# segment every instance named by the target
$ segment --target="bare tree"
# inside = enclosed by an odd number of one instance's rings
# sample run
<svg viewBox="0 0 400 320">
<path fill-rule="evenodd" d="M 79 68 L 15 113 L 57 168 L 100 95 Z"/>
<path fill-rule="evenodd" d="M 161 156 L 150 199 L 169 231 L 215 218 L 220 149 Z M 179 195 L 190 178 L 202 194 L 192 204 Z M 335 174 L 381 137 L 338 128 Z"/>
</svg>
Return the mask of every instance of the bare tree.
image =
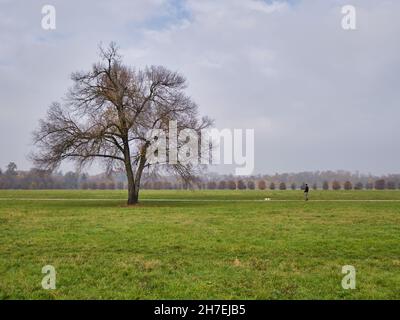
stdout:
<svg viewBox="0 0 400 320">
<path fill-rule="evenodd" d="M 17 171 L 17 166 L 14 162 L 10 162 L 7 166 L 7 170 L 5 172 L 6 175 L 11 176 L 16 176 L 18 174 Z"/>
<path fill-rule="evenodd" d="M 159 170 L 180 175 L 185 181 L 190 182 L 199 168 L 192 163 L 184 164 L 179 161 L 174 164 L 152 164 L 149 160 L 149 148 L 155 144 L 155 139 L 149 139 L 148 132 L 157 129 L 168 132 L 170 121 L 177 121 L 178 130 L 192 129 L 199 133 L 203 129 L 208 127 L 213 123 L 206 117 L 200 119 L 198 115 L 198 107 L 184 92 L 186 81 L 184 77 L 161 66 L 151 66 L 139 71 L 123 64 L 115 44 L 111 43 L 107 49 L 100 48 L 101 61 L 93 66 L 91 71 L 72 73 L 74 85 L 69 91 L 64 104 L 55 103 L 49 108 L 46 120 L 41 120 L 38 130 L 34 132 L 34 141 L 39 150 L 33 157 L 35 164 L 41 168 L 56 169 L 64 159 L 72 159 L 80 167 L 91 163 L 96 159 L 102 159 L 108 171 L 118 168 L 125 169 L 128 182 L 128 205 L 138 203 L 141 176 L 145 169 Z M 178 148 L 185 143 L 177 144 Z"/>
</svg>

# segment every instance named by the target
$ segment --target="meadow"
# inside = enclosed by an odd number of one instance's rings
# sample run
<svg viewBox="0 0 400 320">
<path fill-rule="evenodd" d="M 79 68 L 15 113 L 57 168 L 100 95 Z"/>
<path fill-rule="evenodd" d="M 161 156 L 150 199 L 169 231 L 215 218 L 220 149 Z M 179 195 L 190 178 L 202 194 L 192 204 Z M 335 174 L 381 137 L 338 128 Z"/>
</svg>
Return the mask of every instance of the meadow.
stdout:
<svg viewBox="0 0 400 320">
<path fill-rule="evenodd" d="M 140 205 L 127 207 L 125 191 L 80 191 L 76 190 L 30 191 L 0 190 L 0 299 L 400 299 L 400 191 L 310 191 L 310 201 L 305 202 L 301 191 L 224 191 L 220 190 L 200 191 L 142 191 Z M 40 284 L 44 275 L 41 271 L 44 265 L 54 265 L 57 273 L 57 289 L 45 291 Z M 356 290 L 344 290 L 341 285 L 343 265 L 353 265 L 356 269 Z"/>
</svg>

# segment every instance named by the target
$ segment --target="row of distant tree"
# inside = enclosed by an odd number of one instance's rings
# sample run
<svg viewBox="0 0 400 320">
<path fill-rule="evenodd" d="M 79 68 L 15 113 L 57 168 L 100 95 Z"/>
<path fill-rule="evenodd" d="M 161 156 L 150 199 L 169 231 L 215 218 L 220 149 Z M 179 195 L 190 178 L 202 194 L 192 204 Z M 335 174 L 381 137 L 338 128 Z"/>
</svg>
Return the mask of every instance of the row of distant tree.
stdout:
<svg viewBox="0 0 400 320">
<path fill-rule="evenodd" d="M 375 189 L 379 190 L 400 188 L 400 175 L 391 175 L 382 177 L 368 176 L 341 171 L 337 171 L 336 175 L 331 171 L 324 172 L 310 172 L 306 173 L 256 176 L 237 178 L 230 175 L 220 175 L 214 174 L 204 175 L 201 179 L 197 178 L 194 184 L 190 186 L 173 177 L 148 176 L 144 175 L 142 179 L 142 189 L 186 189 L 190 188 L 216 190 L 247 190 L 268 190 L 291 190 L 303 189 L 306 182 L 312 189 L 335 190 L 350 190 Z M 46 171 L 35 169 L 28 171 L 18 171 L 16 163 L 10 163 L 3 172 L 0 168 L 0 189 L 87 189 L 98 190 L 113 189 L 126 189 L 126 181 L 123 173 L 116 173 L 109 175 L 103 175 L 90 176 L 84 173 L 68 172 L 64 174 L 60 172 L 53 173 Z"/>
<path fill-rule="evenodd" d="M 52 173 L 44 170 L 32 169 L 29 171 L 18 171 L 15 163 L 9 163 L 5 171 L 0 170 L 0 189 L 124 189 L 125 185 L 124 181 L 118 181 L 112 177 L 101 176 L 97 177 L 91 177 L 87 174 L 82 174 L 74 172 L 68 172 L 64 174 L 61 172 Z"/>
<path fill-rule="evenodd" d="M 244 180 L 240 179 L 236 181 L 232 180 L 210 181 L 206 183 L 202 182 L 196 183 L 195 187 L 199 189 L 218 190 L 256 190 L 254 189 L 263 190 L 289 190 L 287 189 L 295 190 L 299 189 L 303 190 L 305 187 L 305 182 L 299 185 L 295 183 L 286 184 L 285 182 L 269 182 L 265 180 Z M 400 188 L 400 186 L 393 181 L 386 181 L 383 179 L 377 179 L 379 180 L 369 182 L 365 184 L 358 182 L 353 185 L 353 183 L 349 181 L 342 182 L 336 181 L 330 182 L 326 181 L 320 186 L 316 184 L 309 185 L 309 187 L 315 190 L 319 189 L 328 190 L 352 190 L 375 189 L 379 190 Z M 142 185 L 143 189 L 185 189 L 186 187 L 182 184 L 176 184 L 166 181 L 156 181 L 154 182 L 147 182 Z"/>
<path fill-rule="evenodd" d="M 208 182 L 205 188 L 213 190 L 216 189 L 230 189 L 234 190 L 237 189 L 242 190 L 246 189 L 253 190 L 255 189 L 264 190 L 268 189 L 273 190 L 285 190 L 289 189 L 294 190 L 300 189 L 304 190 L 305 186 L 305 182 L 298 186 L 295 182 L 288 185 L 284 182 L 268 182 L 264 180 L 252 181 L 253 180 L 248 181 L 240 180 L 236 181 L 232 180 L 228 181 L 224 181 L 217 182 Z M 310 186 L 309 187 L 315 190 L 319 189 L 328 190 L 330 189 L 335 190 L 350 190 L 375 189 L 379 190 L 400 188 L 400 185 L 393 181 L 386 181 L 383 179 L 378 179 L 378 180 L 369 182 L 365 184 L 358 182 L 353 185 L 353 183 L 349 181 L 341 182 L 335 180 L 332 182 L 324 181 L 322 185 L 320 186 L 315 183 Z"/>
</svg>

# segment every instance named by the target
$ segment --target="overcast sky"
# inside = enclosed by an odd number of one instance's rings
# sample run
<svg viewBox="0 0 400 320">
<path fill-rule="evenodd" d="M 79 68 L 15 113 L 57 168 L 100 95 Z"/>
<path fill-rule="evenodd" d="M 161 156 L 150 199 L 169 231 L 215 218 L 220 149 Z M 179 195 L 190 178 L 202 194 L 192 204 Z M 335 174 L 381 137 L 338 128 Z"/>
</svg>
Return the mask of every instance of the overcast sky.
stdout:
<svg viewBox="0 0 400 320">
<path fill-rule="evenodd" d="M 399 173 L 400 153 L 400 40 L 400 0 L 326 0 L 322 1 L 302 0 L 280 1 L 248 0 L 122 0 L 48 1 L 0 0 L 0 167 L 4 168 L 8 162 L 15 161 L 22 170 L 32 167 L 26 155 L 33 150 L 30 135 L 52 101 L 60 101 L 70 84 L 70 72 L 88 69 L 97 60 L 98 44 L 116 41 L 122 51 L 125 62 L 133 66 L 164 65 L 185 75 L 189 83 L 188 92 L 199 105 L 201 113 L 215 119 L 217 128 L 254 128 L 256 142 L 255 173 L 291 172 L 332 169 L 358 170 L 365 173 Z M 343 30 L 341 7 L 347 4 L 355 5 L 357 16 L 357 30 Z M 45 3 L 56 7 L 56 30 L 50 31 L 41 29 L 42 7 Z"/>
</svg>

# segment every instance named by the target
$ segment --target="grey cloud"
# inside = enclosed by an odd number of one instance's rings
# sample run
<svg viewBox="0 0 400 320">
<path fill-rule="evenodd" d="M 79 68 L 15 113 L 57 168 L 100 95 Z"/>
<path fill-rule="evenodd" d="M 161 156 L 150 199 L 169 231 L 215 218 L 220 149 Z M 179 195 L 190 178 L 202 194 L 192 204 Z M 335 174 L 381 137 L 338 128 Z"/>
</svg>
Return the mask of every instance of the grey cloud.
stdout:
<svg viewBox="0 0 400 320">
<path fill-rule="evenodd" d="M 400 28 L 400 3 L 395 0 L 382 1 L 360 0 L 351 2 L 357 9 L 358 27 L 357 31 L 344 31 L 340 25 L 341 17 L 340 8 L 348 1 L 299 1 L 294 5 L 283 1 L 269 2 L 254 0 L 185 1 L 182 5 L 188 14 L 178 17 L 170 1 L 145 1 L 54 1 L 59 19 L 57 32 L 51 34 L 40 29 L 40 2 L 1 1 L 0 40 L 9 45 L 0 47 L 1 127 L 0 149 L 6 151 L 0 157 L 0 166 L 14 160 L 29 168 L 25 155 L 29 149 L 30 133 L 51 102 L 62 97 L 70 83 L 68 77 L 70 72 L 89 67 L 96 59 L 97 43 L 115 40 L 121 47 L 126 61 L 133 65 L 161 64 L 182 72 L 188 79 L 190 85 L 188 89 L 203 113 L 214 117 L 218 128 L 254 128 L 256 133 L 256 172 L 295 171 L 322 169 L 345 169 L 376 173 L 399 172 L 397 159 L 400 155 L 398 137 L 400 133 L 398 76 L 400 67 L 400 46 L 398 39 Z M 10 137 L 10 130 L 16 133 Z"/>
</svg>

